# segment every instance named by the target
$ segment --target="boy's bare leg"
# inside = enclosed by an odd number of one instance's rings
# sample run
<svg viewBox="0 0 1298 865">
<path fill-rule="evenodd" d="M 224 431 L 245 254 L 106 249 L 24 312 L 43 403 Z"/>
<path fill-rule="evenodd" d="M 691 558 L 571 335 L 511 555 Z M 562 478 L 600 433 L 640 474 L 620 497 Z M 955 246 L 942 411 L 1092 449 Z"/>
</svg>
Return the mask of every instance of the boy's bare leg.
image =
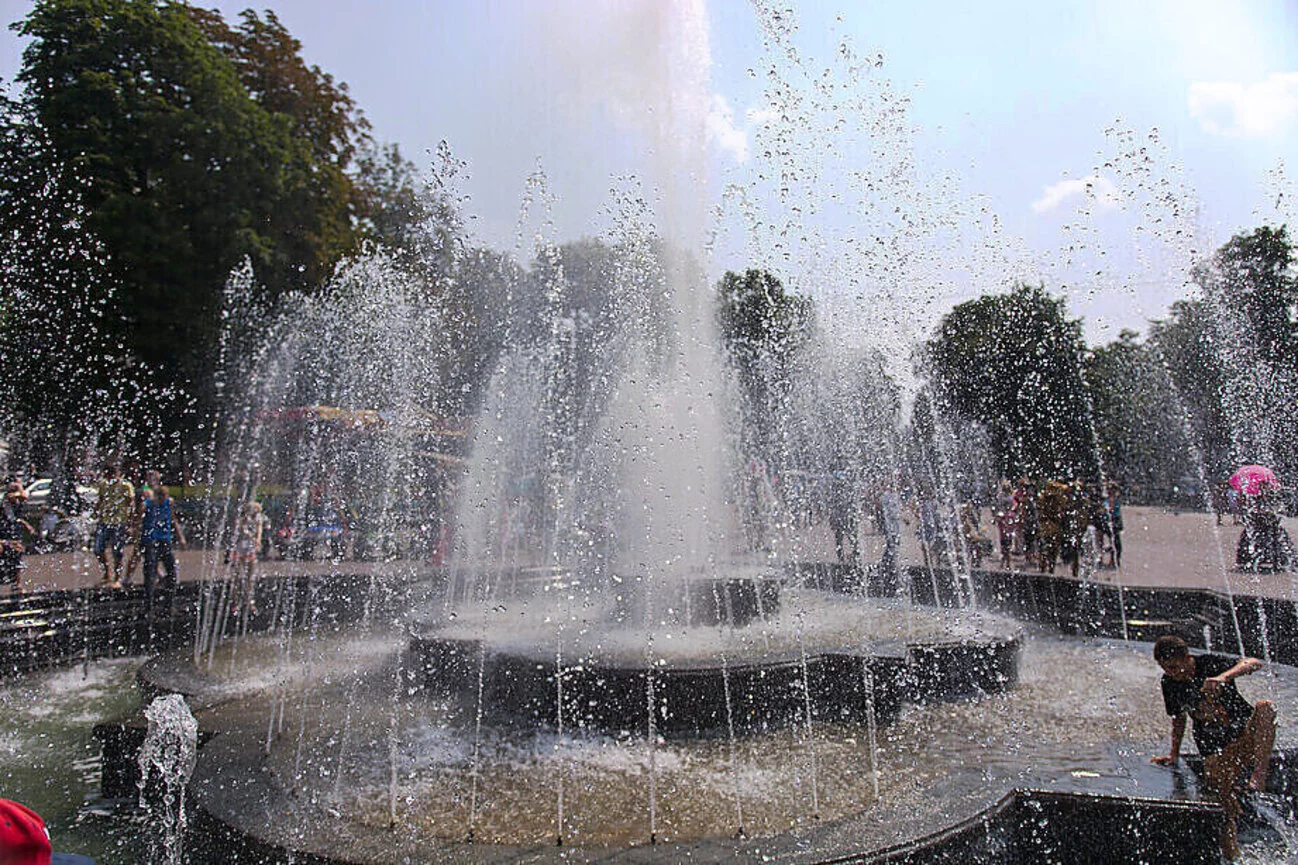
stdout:
<svg viewBox="0 0 1298 865">
<path fill-rule="evenodd" d="M 1228 746 L 1226 751 L 1204 758 L 1204 779 L 1207 787 L 1222 806 L 1225 816 L 1219 839 L 1222 854 L 1229 862 L 1238 859 L 1241 851 L 1238 842 L 1238 819 L 1242 809 L 1236 787 L 1236 781 L 1241 765 L 1235 750 Z"/>
<path fill-rule="evenodd" d="M 1253 769 L 1248 786 L 1252 791 L 1265 791 L 1269 768 L 1269 764 L 1275 737 L 1275 711 L 1272 701 L 1262 700 L 1255 705 L 1253 714 L 1248 723 L 1245 735 L 1251 741 L 1252 747 L 1249 754 Z"/>
</svg>

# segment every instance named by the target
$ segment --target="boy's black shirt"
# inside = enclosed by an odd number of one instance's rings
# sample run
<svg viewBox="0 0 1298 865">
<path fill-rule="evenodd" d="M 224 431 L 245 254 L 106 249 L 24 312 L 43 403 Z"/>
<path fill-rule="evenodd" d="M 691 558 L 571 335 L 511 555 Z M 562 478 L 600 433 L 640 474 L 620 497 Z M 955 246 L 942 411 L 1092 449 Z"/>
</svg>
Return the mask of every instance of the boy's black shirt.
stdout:
<svg viewBox="0 0 1298 865">
<path fill-rule="evenodd" d="M 1235 665 L 1240 659 L 1218 654 L 1210 653 L 1194 656 L 1195 672 L 1189 680 L 1176 681 L 1165 674 L 1161 681 L 1167 714 L 1172 717 L 1185 713 L 1193 722 L 1193 737 L 1199 753 L 1205 757 L 1216 753 L 1241 736 L 1254 708 L 1239 693 L 1234 681 L 1225 683 L 1214 697 L 1209 697 L 1202 691 L 1205 680 L 1222 674 Z"/>
</svg>

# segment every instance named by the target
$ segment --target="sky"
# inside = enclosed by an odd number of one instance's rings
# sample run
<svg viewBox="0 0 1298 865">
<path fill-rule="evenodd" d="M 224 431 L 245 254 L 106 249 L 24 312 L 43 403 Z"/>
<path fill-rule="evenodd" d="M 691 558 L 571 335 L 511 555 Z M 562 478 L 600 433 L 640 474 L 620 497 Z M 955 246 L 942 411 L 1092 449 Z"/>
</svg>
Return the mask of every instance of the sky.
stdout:
<svg viewBox="0 0 1298 865">
<path fill-rule="evenodd" d="M 1298 153 L 1298 0 L 1057 0 L 1053 2 L 773 2 L 757 0 L 263 0 L 302 43 L 305 57 L 348 85 L 380 140 L 393 141 L 421 165 L 443 139 L 467 165 L 465 208 L 479 242 L 527 255 L 536 238 L 559 240 L 607 233 L 639 196 L 648 201 L 662 232 L 705 247 L 711 271 L 769 266 L 796 288 L 821 299 L 832 318 L 865 334 L 921 334 L 953 303 L 1025 278 L 1065 295 L 1094 342 L 1158 316 L 1185 291 L 1187 266 L 1241 230 L 1293 219 Z M 0 76 L 10 79 L 19 66 L 22 45 L 11 32 L 0 39 Z M 32 3 L 0 0 L 0 13 L 10 22 L 26 14 Z M 232 17 L 246 4 L 219 2 L 215 7 Z M 540 169 L 544 194 L 528 178 Z"/>
</svg>

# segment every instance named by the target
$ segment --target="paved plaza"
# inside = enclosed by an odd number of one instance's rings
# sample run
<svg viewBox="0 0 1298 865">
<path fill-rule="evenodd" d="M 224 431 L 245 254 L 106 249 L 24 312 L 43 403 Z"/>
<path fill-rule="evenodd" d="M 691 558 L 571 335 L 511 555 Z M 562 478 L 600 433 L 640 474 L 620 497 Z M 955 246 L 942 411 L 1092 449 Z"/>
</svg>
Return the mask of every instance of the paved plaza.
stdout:
<svg viewBox="0 0 1298 865">
<path fill-rule="evenodd" d="M 1129 586 L 1226 589 L 1239 593 L 1298 599 L 1294 574 L 1243 574 L 1233 569 L 1235 546 L 1241 530 L 1228 516 L 1219 527 L 1209 514 L 1171 511 L 1160 508 L 1126 507 L 1125 511 L 1124 558 L 1122 569 L 1100 569 L 1092 576 L 1097 582 L 1118 583 Z M 27 555 L 23 586 L 29 590 L 70 589 L 98 585 L 100 578 L 99 565 L 88 552 Z M 829 561 L 835 557 L 828 528 L 822 524 L 799 531 L 796 537 L 787 536 L 777 546 L 787 557 Z M 370 573 L 381 564 L 348 561 L 344 563 L 281 561 L 275 559 L 259 564 L 259 575 L 318 573 Z M 178 553 L 180 579 L 188 581 L 222 576 L 223 567 L 213 551 L 183 550 Z M 861 561 L 876 561 L 883 554 L 884 538 L 866 527 L 860 537 Z M 919 564 L 923 560 L 912 522 L 903 532 L 902 563 Z M 996 536 L 988 514 L 984 511 L 983 530 L 988 537 Z M 1290 535 L 1298 538 L 1298 519 L 1284 520 Z M 999 558 L 995 554 L 982 564 L 985 568 L 999 569 Z M 1014 559 L 1015 569 L 1032 570 L 1021 558 Z M 1069 574 L 1067 565 L 1057 567 L 1056 574 Z"/>
</svg>

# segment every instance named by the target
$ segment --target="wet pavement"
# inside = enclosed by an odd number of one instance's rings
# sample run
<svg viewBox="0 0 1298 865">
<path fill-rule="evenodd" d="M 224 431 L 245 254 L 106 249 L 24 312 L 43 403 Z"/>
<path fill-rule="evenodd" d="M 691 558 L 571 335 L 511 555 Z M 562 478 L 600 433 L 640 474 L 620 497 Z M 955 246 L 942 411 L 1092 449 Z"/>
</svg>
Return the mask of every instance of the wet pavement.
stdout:
<svg viewBox="0 0 1298 865">
<path fill-rule="evenodd" d="M 1226 516 L 1219 527 L 1213 517 L 1207 513 L 1170 511 L 1162 508 L 1124 506 L 1123 567 L 1098 569 L 1090 576 L 1095 582 L 1145 588 L 1206 588 L 1245 594 L 1298 600 L 1298 574 L 1252 574 L 1234 570 L 1235 549 L 1242 529 Z M 923 559 L 913 519 L 903 532 L 901 559 L 905 564 L 919 564 Z M 865 528 L 861 536 L 861 561 L 876 561 L 883 553 L 884 537 Z M 824 559 L 833 559 L 833 544 L 826 527 L 813 527 L 819 533 L 818 546 Z M 995 542 L 996 532 L 987 508 L 982 513 L 982 534 Z M 1035 573 L 1040 572 L 1018 555 L 1012 559 L 1013 570 Z M 982 569 L 1001 570 L 998 551 L 982 562 Z M 1298 538 L 1298 518 L 1285 518 L 1284 524 L 1291 537 Z M 1069 565 L 1056 566 L 1055 575 L 1070 575 Z"/>
<path fill-rule="evenodd" d="M 1142 587 L 1227 589 L 1242 594 L 1298 599 L 1298 582 L 1293 574 L 1251 574 L 1234 571 L 1234 550 L 1241 530 L 1228 516 L 1219 527 L 1211 515 L 1154 508 L 1125 507 L 1124 556 L 1121 569 L 1101 568 L 1090 577 L 1097 582 Z M 88 551 L 29 555 L 25 558 L 24 587 L 30 590 L 86 588 L 101 583 L 102 568 Z M 260 576 L 343 573 L 368 575 L 377 569 L 420 570 L 434 566 L 425 562 L 374 563 L 349 561 L 283 561 L 273 558 L 258 565 Z M 827 527 L 822 523 L 770 538 L 776 560 L 831 561 L 834 557 L 833 542 Z M 226 566 L 212 550 L 191 550 L 177 552 L 179 579 L 186 581 L 224 577 Z M 878 561 L 884 550 L 884 537 L 865 524 L 860 535 L 860 553 L 862 562 Z M 923 555 L 911 521 L 903 530 L 901 557 L 903 564 L 921 564 Z M 985 536 L 996 537 L 989 514 L 984 510 L 982 523 Z M 1036 571 L 1019 556 L 1013 559 L 1014 570 Z M 1284 520 L 1291 537 L 1298 537 L 1298 519 Z M 981 565 L 992 570 L 1001 567 L 996 553 Z M 1068 566 L 1060 566 L 1055 574 L 1069 574 Z M 138 566 L 133 580 L 141 580 Z"/>
</svg>

